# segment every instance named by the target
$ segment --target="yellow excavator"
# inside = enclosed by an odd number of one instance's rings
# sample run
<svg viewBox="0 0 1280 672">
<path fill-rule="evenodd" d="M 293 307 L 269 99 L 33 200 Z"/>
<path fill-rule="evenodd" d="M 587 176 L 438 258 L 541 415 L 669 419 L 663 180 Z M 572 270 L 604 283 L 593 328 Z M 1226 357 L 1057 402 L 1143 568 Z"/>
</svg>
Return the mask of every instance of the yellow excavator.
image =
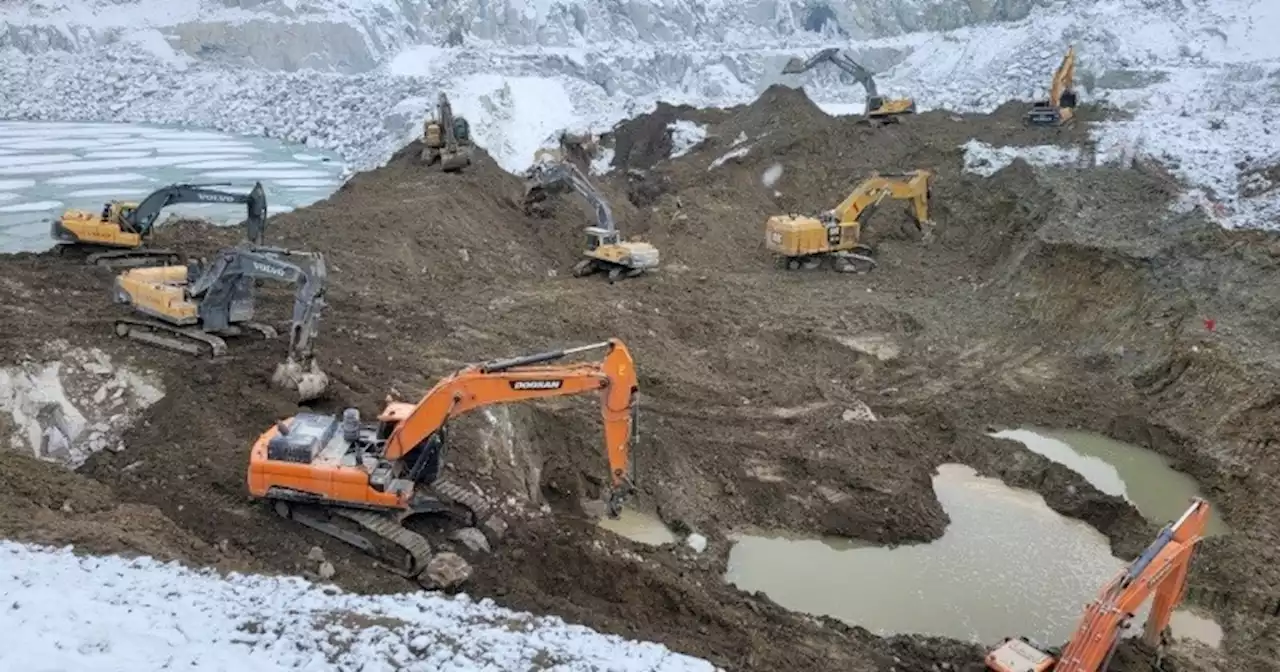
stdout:
<svg viewBox="0 0 1280 672">
<path fill-rule="evenodd" d="M 880 95 L 873 77 L 868 70 L 839 48 L 832 47 L 822 50 L 807 59 L 791 58 L 782 69 L 782 74 L 801 74 L 823 63 L 829 62 L 861 83 L 866 92 L 865 118 L 876 124 L 897 123 L 902 115 L 915 114 L 917 110 L 915 101 L 911 98 L 888 99 Z"/>
<path fill-rule="evenodd" d="M 1025 117 L 1029 124 L 1039 126 L 1063 126 L 1074 120 L 1074 109 L 1077 104 L 1077 95 L 1074 88 L 1075 56 L 1074 47 L 1070 46 L 1067 51 L 1060 65 L 1052 77 L 1048 100 L 1035 101 Z"/>
<path fill-rule="evenodd" d="M 296 391 L 303 402 L 320 397 L 328 386 L 328 378 L 315 362 L 313 345 L 324 300 L 326 269 L 322 254 L 243 244 L 220 251 L 213 263 L 136 268 L 125 271 L 115 278 L 113 297 L 116 303 L 129 305 L 140 316 L 115 319 L 116 335 L 197 356 L 207 353 L 215 357 L 227 354 L 225 337 L 254 332 L 269 339 L 277 336 L 273 326 L 253 321 L 255 305 L 254 291 L 258 280 L 274 280 L 298 285 L 293 312 L 287 360 L 277 367 L 272 379 L 275 384 Z"/>
<path fill-rule="evenodd" d="M 222 192 L 209 188 L 228 184 L 172 184 L 156 190 L 139 202 L 112 201 L 105 203 L 100 213 L 84 210 L 68 210 L 51 223 L 51 234 L 60 253 L 68 247 L 109 248 L 90 255 L 85 259 L 88 263 L 109 266 L 134 266 L 180 262 L 179 254 L 171 250 L 144 247 L 162 210 L 172 205 L 183 203 L 207 203 L 246 204 L 248 238 L 257 243 L 262 242 L 267 214 L 267 201 L 262 184 L 258 181 L 248 194 Z"/>
<path fill-rule="evenodd" d="M 928 216 L 933 174 L 925 169 L 898 174 L 873 174 L 859 185 L 835 208 L 816 217 L 793 214 L 771 216 L 766 223 L 766 248 L 777 255 L 789 270 L 817 268 L 824 257 L 832 257 L 834 269 L 841 272 L 867 272 L 876 266 L 870 249 L 861 243 L 861 227 L 864 220 L 885 198 L 910 201 L 909 212 L 926 240 L 930 236 L 932 223 Z"/>
<path fill-rule="evenodd" d="M 566 185 L 576 191 L 591 204 L 596 213 L 597 223 L 584 229 L 587 236 L 587 248 L 582 259 L 572 269 L 573 277 L 582 277 L 604 271 L 611 284 L 621 277 L 635 277 L 658 266 L 660 261 L 660 251 L 650 243 L 635 241 L 623 241 L 617 229 L 611 209 L 607 202 L 576 165 L 555 154 L 541 154 L 538 161 L 528 170 L 522 204 L 526 214 L 538 213 L 540 204 L 552 195 L 560 193 Z"/>
<path fill-rule="evenodd" d="M 470 133 L 469 123 L 465 117 L 454 115 L 447 95 L 441 91 L 438 100 L 436 116 L 425 121 L 422 141 L 423 147 L 420 158 L 426 165 L 431 166 L 439 163 L 443 172 L 456 172 L 470 166 L 472 141 Z"/>
</svg>

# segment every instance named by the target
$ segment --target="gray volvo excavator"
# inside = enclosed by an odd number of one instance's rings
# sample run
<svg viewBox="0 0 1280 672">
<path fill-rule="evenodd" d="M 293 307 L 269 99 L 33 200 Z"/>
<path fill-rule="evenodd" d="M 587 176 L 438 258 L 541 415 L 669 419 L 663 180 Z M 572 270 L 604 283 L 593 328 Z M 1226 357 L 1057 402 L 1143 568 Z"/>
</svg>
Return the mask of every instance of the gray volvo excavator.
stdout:
<svg viewBox="0 0 1280 672">
<path fill-rule="evenodd" d="M 528 171 L 522 205 L 526 214 L 542 214 L 542 203 L 549 197 L 565 190 L 566 186 L 576 191 L 590 203 L 596 213 L 597 225 L 586 227 L 587 245 L 583 259 L 573 266 L 572 273 L 577 278 L 603 271 L 607 273 L 610 284 L 622 276 L 633 277 L 658 266 L 660 259 L 659 250 L 651 244 L 637 241 L 623 241 L 616 227 L 612 212 L 606 200 L 575 165 L 564 158 L 545 155 Z"/>
<path fill-rule="evenodd" d="M 258 181 L 248 194 L 223 192 L 209 188 L 228 184 L 172 184 L 158 189 L 139 202 L 112 201 L 105 203 L 100 213 L 84 210 L 67 210 L 58 219 L 51 222 L 51 232 L 60 252 L 69 246 L 114 249 L 89 254 L 87 263 L 114 266 L 135 266 L 159 263 L 178 263 L 181 259 L 174 251 L 144 247 L 162 210 L 175 204 L 198 203 L 246 204 L 247 208 L 247 239 L 256 244 L 262 244 L 267 216 L 267 200 L 262 184 Z"/>
<path fill-rule="evenodd" d="M 887 99 L 880 95 L 873 77 L 871 73 L 840 48 L 833 47 L 822 50 L 807 59 L 791 58 L 782 70 L 782 74 L 802 74 L 823 63 L 829 62 L 861 83 L 866 92 L 865 115 L 868 120 L 879 124 L 897 122 L 900 115 L 916 113 L 916 104 L 912 98 Z"/>
<path fill-rule="evenodd" d="M 278 366 L 271 380 L 278 385 L 297 391 L 302 401 L 320 397 L 328 386 L 328 378 L 315 362 L 313 346 L 324 301 L 326 266 L 322 254 L 246 244 L 222 250 L 211 263 L 137 268 L 122 272 L 114 282 L 114 300 L 127 305 L 144 317 L 122 317 L 114 320 L 117 335 L 197 356 L 207 353 L 217 357 L 227 353 L 225 337 L 242 335 L 246 329 L 267 338 L 276 338 L 276 331 L 272 326 L 254 321 L 256 280 L 273 280 L 297 285 L 289 337 L 289 350 L 285 362 Z"/>
</svg>

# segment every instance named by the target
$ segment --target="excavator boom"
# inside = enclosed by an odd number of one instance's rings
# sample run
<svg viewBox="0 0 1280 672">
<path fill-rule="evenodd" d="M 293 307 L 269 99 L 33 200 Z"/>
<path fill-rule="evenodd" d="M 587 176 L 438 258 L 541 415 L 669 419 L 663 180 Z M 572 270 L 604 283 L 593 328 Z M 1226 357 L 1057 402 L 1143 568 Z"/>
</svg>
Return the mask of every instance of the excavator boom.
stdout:
<svg viewBox="0 0 1280 672">
<path fill-rule="evenodd" d="M 1025 639 L 1007 639 L 987 655 L 986 665 L 993 672 L 1048 672 L 1095 672 L 1106 670 L 1119 642 L 1124 627 L 1149 598 L 1153 602 L 1144 629 L 1143 640 L 1148 646 L 1159 649 L 1162 636 L 1185 592 L 1192 554 L 1208 523 L 1210 507 L 1205 500 L 1195 498 L 1190 506 L 1177 521 L 1165 527 L 1143 553 L 1115 576 L 1088 606 L 1072 637 L 1058 656 L 1039 649 Z"/>
<path fill-rule="evenodd" d="M 1068 48 L 1060 65 L 1054 73 L 1051 82 L 1048 99 L 1035 102 L 1026 117 L 1028 124 L 1044 126 L 1060 126 L 1071 122 L 1074 118 L 1074 110 L 1078 102 L 1074 86 L 1075 58 L 1074 46 Z"/>
<path fill-rule="evenodd" d="M 445 172 L 457 172 L 470 165 L 471 161 L 470 147 L 471 143 L 469 122 L 463 117 L 454 117 L 451 104 L 446 93 L 440 92 L 438 96 L 436 117 L 425 122 L 422 141 L 423 147 L 420 157 L 422 161 L 428 165 L 441 164 L 441 170 Z"/>
<path fill-rule="evenodd" d="M 395 572 L 417 578 L 433 559 L 427 540 L 399 524 L 408 515 L 445 511 L 456 505 L 469 511 L 468 522 L 496 537 L 505 526 L 494 518 L 492 506 L 481 496 L 443 475 L 443 459 L 450 420 L 480 407 L 599 392 L 610 481 L 606 499 L 608 514 L 616 518 L 632 488 L 630 452 L 635 442 L 638 379 L 630 352 L 619 339 L 604 342 L 467 366 L 435 384 L 416 404 L 390 401 L 374 423 L 361 423 L 357 409 L 347 409 L 340 417 L 307 413 L 282 421 L 262 434 L 251 450 L 247 481 L 251 495 L 275 501 L 277 512 L 388 560 L 387 544 L 401 549 L 391 552 Z M 606 354 L 597 362 L 553 364 L 569 356 L 601 350 Z"/>
</svg>

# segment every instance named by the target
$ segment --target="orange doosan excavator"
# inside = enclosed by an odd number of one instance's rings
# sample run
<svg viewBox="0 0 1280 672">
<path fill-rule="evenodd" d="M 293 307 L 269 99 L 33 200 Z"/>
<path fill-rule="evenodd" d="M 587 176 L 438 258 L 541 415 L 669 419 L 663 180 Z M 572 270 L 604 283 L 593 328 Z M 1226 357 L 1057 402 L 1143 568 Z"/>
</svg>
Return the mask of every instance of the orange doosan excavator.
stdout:
<svg viewBox="0 0 1280 672">
<path fill-rule="evenodd" d="M 1061 651 L 1043 650 L 1024 638 L 1008 638 L 986 656 L 987 669 L 997 672 L 1097 672 L 1106 670 L 1128 623 L 1148 598 L 1152 598 L 1151 610 L 1145 625 L 1143 639 L 1146 644 L 1160 652 L 1173 613 L 1183 598 L 1193 549 L 1201 539 L 1209 517 L 1210 506 L 1206 501 L 1196 498 L 1186 512 L 1175 522 L 1165 527 L 1143 553 L 1107 584 L 1097 599 L 1089 604 L 1071 639 Z"/>
<path fill-rule="evenodd" d="M 441 474 L 449 420 L 469 411 L 491 405 L 594 392 L 601 396 L 605 444 L 612 479 L 606 497 L 608 515 L 617 517 L 632 486 L 630 452 L 635 439 L 637 376 L 631 355 L 622 340 L 612 339 L 604 342 L 468 366 L 439 381 L 415 404 L 390 401 L 374 423 L 361 422 L 358 410 L 349 407 L 339 416 L 302 412 L 269 428 L 252 446 L 248 471 L 248 489 L 254 497 L 272 500 L 277 513 L 339 539 L 383 560 L 390 570 L 436 588 L 464 582 L 471 571 L 451 573 L 458 578 L 448 581 L 429 570 L 433 551 L 425 538 L 402 525 L 411 516 L 422 513 L 458 513 L 468 525 L 479 528 L 491 545 L 499 540 L 506 527 L 483 496 Z M 606 353 L 600 361 L 557 364 L 548 363 L 585 352 L 602 350 Z M 449 553 L 451 562 L 465 562 Z"/>
</svg>

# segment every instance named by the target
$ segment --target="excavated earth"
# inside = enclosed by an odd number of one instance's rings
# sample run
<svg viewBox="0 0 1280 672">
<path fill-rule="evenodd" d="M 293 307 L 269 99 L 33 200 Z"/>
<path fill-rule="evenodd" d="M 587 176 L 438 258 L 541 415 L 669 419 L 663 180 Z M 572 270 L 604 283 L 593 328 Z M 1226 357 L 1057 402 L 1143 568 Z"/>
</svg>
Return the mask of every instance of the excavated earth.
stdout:
<svg viewBox="0 0 1280 672">
<path fill-rule="evenodd" d="M 270 219 L 270 242 L 326 252 L 331 282 L 318 352 L 334 383 L 325 411 L 353 405 L 372 415 L 390 391 L 410 399 L 464 363 L 619 337 L 629 344 L 640 368 L 642 404 L 635 507 L 654 511 L 678 530 L 696 530 L 712 539 L 708 551 L 643 547 L 601 531 L 585 519 L 582 502 L 596 497 L 606 471 L 593 399 L 507 407 L 461 420 L 450 455 L 452 471 L 506 500 L 513 531 L 492 555 L 469 555 L 477 570 L 468 591 L 511 607 L 555 614 L 608 632 L 658 641 L 733 670 L 935 670 L 978 665 L 980 649 L 949 640 L 904 636 L 884 639 L 834 621 L 796 614 L 722 583 L 727 531 L 745 525 L 894 543 L 935 539 L 949 522 L 930 486 L 935 466 L 956 461 L 1042 494 L 1053 509 L 1096 525 L 1124 558 L 1134 555 L 1156 532 L 1132 508 L 1016 444 L 986 437 L 989 427 L 1026 424 L 1087 428 L 1150 447 L 1199 479 L 1233 530 L 1202 545 L 1192 579 L 1228 635 L 1222 655 L 1181 648 L 1167 669 L 1217 669 L 1226 655 L 1236 670 L 1273 669 L 1280 629 L 1258 609 L 1280 591 L 1276 474 L 1280 473 L 1280 242 L 1274 236 L 1221 231 L 1196 210 L 1171 210 L 1180 186 L 1157 166 L 1033 168 L 1020 160 L 987 178 L 963 172 L 963 142 L 1078 147 L 1093 164 L 1087 131 L 1097 112 L 1066 130 L 1025 129 L 1016 104 L 983 116 L 929 112 L 879 130 L 823 114 L 802 93 L 774 87 L 751 105 L 720 112 L 667 108 L 614 130 L 619 169 L 598 180 L 625 232 L 656 243 L 665 258 L 658 273 L 609 286 L 602 278 L 570 278 L 590 212 L 575 198 L 559 198 L 543 219 L 521 214 L 521 183 L 482 154 L 465 174 L 446 175 L 416 166 L 414 145 L 380 169 L 356 176 L 327 201 Z M 196 564 L 271 572 L 309 572 L 308 548 L 319 544 L 337 567 L 333 582 L 357 591 L 402 591 L 412 585 L 374 567 L 366 557 L 280 519 L 247 498 L 243 480 L 249 444 L 273 422 L 298 408 L 268 381 L 282 342 L 241 343 L 224 362 L 202 361 L 117 339 L 110 331 L 109 274 L 52 254 L 0 258 L 0 366 L 35 356 L 53 339 L 100 348 L 162 374 L 167 395 L 124 436 L 124 451 L 104 451 L 75 473 L 19 455 L 0 461 L 0 536 L 175 558 Z M 779 270 L 762 246 L 762 223 L 770 214 L 830 208 L 868 171 L 935 170 L 932 241 L 921 241 L 896 203 L 879 209 L 867 227 L 881 266 L 868 275 Z M 239 232 L 186 222 L 159 231 L 156 242 L 198 256 L 235 242 Z M 708 124 L 708 140 L 686 155 L 670 161 L 666 123 L 678 117 Z M 263 287 L 262 314 L 287 317 L 289 290 Z M 1146 669 L 1146 653 L 1126 645 L 1113 669 Z M 746 153 L 710 167 L 742 138 Z M 844 419 L 865 403 L 878 420 Z M 761 176 L 776 164 L 782 175 L 769 187 Z"/>
</svg>

